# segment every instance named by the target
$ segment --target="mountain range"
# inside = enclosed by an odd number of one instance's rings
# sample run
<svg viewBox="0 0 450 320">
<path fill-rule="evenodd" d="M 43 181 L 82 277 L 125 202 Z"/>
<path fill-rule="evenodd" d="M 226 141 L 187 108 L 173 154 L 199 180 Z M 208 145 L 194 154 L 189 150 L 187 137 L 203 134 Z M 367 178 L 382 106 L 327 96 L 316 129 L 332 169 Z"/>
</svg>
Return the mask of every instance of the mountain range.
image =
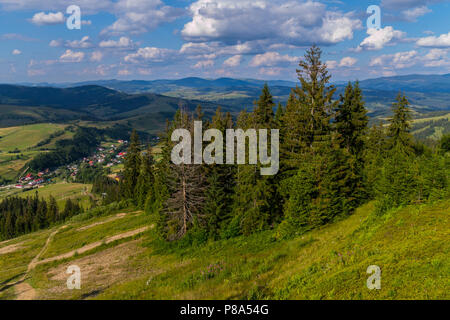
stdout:
<svg viewBox="0 0 450 320">
<path fill-rule="evenodd" d="M 148 132 L 155 133 L 164 127 L 166 119 L 171 118 L 181 104 L 189 110 L 194 110 L 200 103 L 207 116 L 211 116 L 217 107 L 221 106 L 223 111 L 228 111 L 235 115 L 244 108 L 250 109 L 260 94 L 263 85 L 267 82 L 276 102 L 285 103 L 292 89 L 296 86 L 295 82 L 280 80 L 233 79 L 229 78 L 207 79 L 190 77 L 176 80 L 134 80 L 130 81 L 114 80 L 104 80 L 57 84 L 41 83 L 37 84 L 25 83 L 18 85 L 5 84 L 0 86 L 0 126 L 7 126 L 49 121 L 59 122 L 63 121 L 82 120 L 97 122 L 110 122 L 127 124 Z M 416 116 L 422 116 L 429 113 L 442 113 L 450 110 L 450 74 L 442 75 L 409 75 L 363 80 L 359 82 L 370 116 L 374 119 L 389 116 L 391 105 L 399 91 L 406 95 Z M 335 98 L 344 92 L 346 83 L 336 82 L 337 91 Z"/>
</svg>

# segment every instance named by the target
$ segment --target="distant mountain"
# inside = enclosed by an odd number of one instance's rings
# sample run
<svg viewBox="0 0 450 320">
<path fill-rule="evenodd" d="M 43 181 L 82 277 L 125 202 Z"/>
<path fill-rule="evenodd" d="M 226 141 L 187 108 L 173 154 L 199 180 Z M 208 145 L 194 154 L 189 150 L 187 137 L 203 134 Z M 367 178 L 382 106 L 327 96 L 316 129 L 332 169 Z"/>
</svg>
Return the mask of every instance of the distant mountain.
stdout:
<svg viewBox="0 0 450 320">
<path fill-rule="evenodd" d="M 142 80 L 123 81 L 119 80 L 104 80 L 58 84 L 36 84 L 32 86 L 0 85 L 0 126 L 11 123 L 16 124 L 25 118 L 27 123 L 46 120 L 57 121 L 79 119 L 89 119 L 97 121 L 112 121 L 137 126 L 142 130 L 155 131 L 163 127 L 166 118 L 171 118 L 181 103 L 192 111 L 200 103 L 208 116 L 212 115 L 217 106 L 222 106 L 223 111 L 229 111 L 234 114 L 243 109 L 252 109 L 254 101 L 258 99 L 263 85 L 267 82 L 276 103 L 280 102 L 285 104 L 292 89 L 297 83 L 283 80 L 268 81 L 252 79 L 237 79 L 229 78 L 207 79 L 191 77 L 174 80 L 163 79 L 150 81 Z M 406 95 L 416 116 L 422 116 L 429 113 L 450 111 L 450 75 L 415 75 L 387 77 L 359 81 L 371 119 L 383 119 L 390 115 L 390 108 L 400 90 Z M 344 92 L 346 82 L 335 82 L 337 88 L 335 100 Z"/>
<path fill-rule="evenodd" d="M 134 122 L 139 122 L 140 129 L 151 132 L 156 132 L 163 128 L 166 119 L 171 119 L 181 104 L 188 110 L 193 111 L 200 103 L 207 117 L 213 115 L 218 105 L 214 103 L 165 96 L 151 93 L 139 94 L 129 94 L 96 85 L 89 85 L 70 88 L 38 87 L 31 87 L 12 85 L 0 85 L 0 126 L 6 126 L 51 121 L 89 120 L 94 121 L 110 121 L 121 122 L 133 126 Z M 223 106 L 222 110 L 232 112 L 237 111 L 227 106 Z"/>
<path fill-rule="evenodd" d="M 361 88 L 366 88 L 374 90 L 393 91 L 401 91 L 405 92 L 409 91 L 416 92 L 423 92 L 427 93 L 434 92 L 450 93 L 450 74 L 446 74 L 442 75 L 411 75 L 387 77 L 366 80 L 360 81 Z"/>
</svg>

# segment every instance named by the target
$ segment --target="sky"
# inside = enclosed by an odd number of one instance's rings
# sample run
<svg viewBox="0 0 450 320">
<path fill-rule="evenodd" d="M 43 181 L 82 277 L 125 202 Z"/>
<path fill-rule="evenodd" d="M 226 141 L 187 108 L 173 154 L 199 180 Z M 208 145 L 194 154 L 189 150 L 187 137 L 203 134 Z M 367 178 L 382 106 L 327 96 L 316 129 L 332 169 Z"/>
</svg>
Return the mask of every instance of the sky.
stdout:
<svg viewBox="0 0 450 320">
<path fill-rule="evenodd" d="M 313 1 L 293 0 L 70 0 L 0 0 L 0 83 L 56 83 L 106 79 L 132 80 L 177 79 L 191 76 L 216 79 L 221 77 L 290 80 L 295 81 L 298 63 L 308 47 L 316 43 L 323 51 L 322 59 L 331 71 L 333 81 L 352 80 L 411 74 L 450 74 L 450 1 L 430 0 Z M 76 20 L 67 9 L 74 5 L 80 8 L 80 29 L 69 28 Z M 366 12 L 370 6 L 379 6 L 379 21 L 376 11 Z"/>
</svg>

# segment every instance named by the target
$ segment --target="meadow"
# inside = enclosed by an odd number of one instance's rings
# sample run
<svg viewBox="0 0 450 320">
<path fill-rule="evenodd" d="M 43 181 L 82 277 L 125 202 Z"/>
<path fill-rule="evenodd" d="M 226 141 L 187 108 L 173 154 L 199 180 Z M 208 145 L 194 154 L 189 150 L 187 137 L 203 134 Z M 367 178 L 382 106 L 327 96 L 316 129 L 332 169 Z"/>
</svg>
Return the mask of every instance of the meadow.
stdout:
<svg viewBox="0 0 450 320">
<path fill-rule="evenodd" d="M 448 241 L 450 226 L 450 200 L 444 200 L 429 204 L 420 204 L 391 210 L 382 215 L 376 215 L 373 201 L 361 207 L 352 215 L 334 223 L 289 240 L 276 240 L 274 231 L 270 230 L 250 236 L 204 243 L 190 243 L 186 240 L 170 243 L 159 241 L 153 228 L 154 217 L 139 211 L 117 210 L 106 216 L 92 217 L 88 214 L 82 214 L 65 223 L 65 229 L 59 226 L 0 243 L 0 253 L 14 244 L 15 251 L 1 254 L 0 271 L 0 299 L 17 298 L 16 288 L 7 284 L 26 272 L 26 266 L 43 245 L 51 231 L 56 233 L 40 257 L 41 261 L 102 240 L 102 245 L 74 256 L 36 265 L 26 276 L 25 282 L 35 290 L 36 298 L 47 299 L 449 299 L 450 269 L 450 245 Z M 82 273 L 82 290 L 67 290 L 65 269 L 70 265 L 79 265 Z M 365 284 L 369 276 L 366 272 L 369 265 L 378 265 L 381 269 L 381 290 L 369 290 Z M 146 231 L 113 241 L 106 239 L 144 227 L 150 228 Z"/>
</svg>

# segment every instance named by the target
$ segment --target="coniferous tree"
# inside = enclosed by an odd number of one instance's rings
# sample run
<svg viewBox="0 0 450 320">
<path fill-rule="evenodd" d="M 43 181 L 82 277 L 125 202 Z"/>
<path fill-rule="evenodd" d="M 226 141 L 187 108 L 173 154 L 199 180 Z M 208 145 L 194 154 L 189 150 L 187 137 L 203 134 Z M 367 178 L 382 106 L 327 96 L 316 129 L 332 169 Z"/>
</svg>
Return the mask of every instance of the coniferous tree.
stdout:
<svg viewBox="0 0 450 320">
<path fill-rule="evenodd" d="M 164 223 L 164 233 L 168 240 L 176 240 L 181 238 L 186 235 L 189 230 L 198 225 L 205 225 L 204 216 L 202 211 L 204 196 L 205 179 L 203 173 L 201 165 L 191 163 L 191 164 L 182 163 L 177 165 L 169 161 L 168 169 L 166 178 L 163 182 L 167 184 L 168 190 L 168 196 L 163 206 L 162 212 L 166 217 L 159 221 Z M 182 109 L 176 115 L 175 121 L 172 125 L 172 130 L 182 128 L 187 129 L 193 137 L 193 117 L 191 117 Z"/>
<path fill-rule="evenodd" d="M 207 185 L 204 212 L 207 223 L 206 227 L 210 238 L 216 239 L 220 237 L 223 226 L 229 222 L 232 206 L 234 183 L 235 165 L 230 165 L 213 164 L 204 167 Z M 226 129 L 231 129 L 233 125 L 230 115 L 224 115 L 219 107 L 212 119 L 210 128 L 219 130 L 225 138 L 226 133 Z M 225 146 L 227 146 L 223 140 L 223 155 L 226 154 Z"/>
<path fill-rule="evenodd" d="M 341 96 L 336 112 L 334 125 L 338 135 L 337 138 L 340 146 L 348 156 L 348 162 L 351 175 L 348 182 L 349 186 L 350 194 L 346 195 L 350 200 L 352 208 L 356 208 L 360 204 L 363 199 L 367 197 L 364 185 L 364 146 L 368 122 L 367 112 L 365 108 L 358 82 L 353 87 L 351 83 L 347 85 L 344 96 Z"/>
<path fill-rule="evenodd" d="M 152 199 L 154 196 L 153 188 L 154 186 L 154 174 L 153 169 L 154 163 L 153 158 L 151 154 L 151 147 L 149 146 L 147 150 L 142 154 L 140 162 L 141 162 L 141 168 L 137 183 L 136 191 L 137 195 L 137 202 L 139 207 L 143 208 L 150 203 L 151 203 Z"/>
<path fill-rule="evenodd" d="M 132 199 L 137 200 L 137 186 L 138 178 L 140 173 L 141 165 L 141 153 L 139 137 L 135 129 L 133 131 L 130 138 L 130 144 L 127 153 L 125 161 L 123 183 L 122 181 L 123 193 L 127 199 Z"/>
</svg>

